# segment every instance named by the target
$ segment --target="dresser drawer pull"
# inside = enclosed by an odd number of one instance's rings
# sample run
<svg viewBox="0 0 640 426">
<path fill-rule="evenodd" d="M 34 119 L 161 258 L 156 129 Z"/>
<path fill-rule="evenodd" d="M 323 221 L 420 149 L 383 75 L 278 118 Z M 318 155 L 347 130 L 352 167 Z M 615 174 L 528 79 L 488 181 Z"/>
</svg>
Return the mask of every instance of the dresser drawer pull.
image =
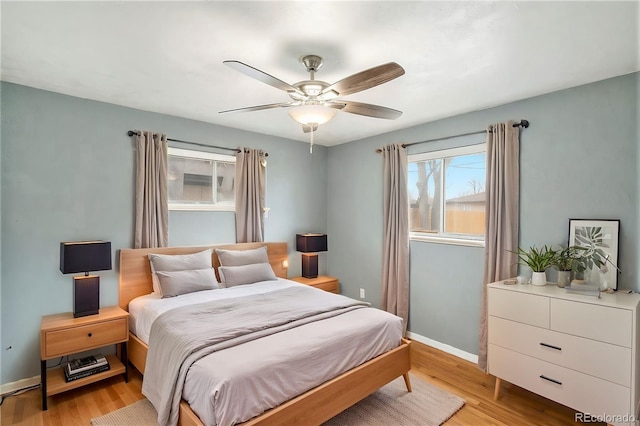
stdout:
<svg viewBox="0 0 640 426">
<path fill-rule="evenodd" d="M 541 342 L 539 344 L 542 346 L 546 347 L 560 351 L 563 350 L 561 349 L 563 348 L 552 345 Z"/>
<path fill-rule="evenodd" d="M 90 331 L 88 334 L 88 337 L 92 337 L 92 333 Z"/>
<path fill-rule="evenodd" d="M 538 376 L 542 379 L 552 382 L 559 385 L 562 385 L 562 382 L 559 381 L 545 376 L 543 375 Z"/>
</svg>

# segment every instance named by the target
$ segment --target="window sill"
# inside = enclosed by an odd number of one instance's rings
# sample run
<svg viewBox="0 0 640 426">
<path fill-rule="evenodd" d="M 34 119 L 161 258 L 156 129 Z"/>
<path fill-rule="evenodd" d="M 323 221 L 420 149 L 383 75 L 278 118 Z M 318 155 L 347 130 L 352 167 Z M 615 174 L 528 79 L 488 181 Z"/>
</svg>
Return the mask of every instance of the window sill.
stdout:
<svg viewBox="0 0 640 426">
<path fill-rule="evenodd" d="M 473 247 L 485 247 L 485 240 L 468 239 L 447 237 L 440 236 L 418 235 L 413 235 L 413 233 L 410 237 L 410 241 L 424 242 L 441 244 L 454 245 Z"/>
<path fill-rule="evenodd" d="M 235 210 L 234 206 L 222 205 L 206 205 L 184 204 L 171 204 L 167 207 L 169 211 L 223 211 L 234 212 Z"/>
</svg>

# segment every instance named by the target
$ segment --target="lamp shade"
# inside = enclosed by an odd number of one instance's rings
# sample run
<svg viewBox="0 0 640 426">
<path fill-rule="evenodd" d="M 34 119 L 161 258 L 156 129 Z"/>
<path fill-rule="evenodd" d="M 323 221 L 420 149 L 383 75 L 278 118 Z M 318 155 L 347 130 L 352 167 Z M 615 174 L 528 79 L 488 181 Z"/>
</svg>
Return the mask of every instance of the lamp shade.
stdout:
<svg viewBox="0 0 640 426">
<path fill-rule="evenodd" d="M 318 233 L 308 233 L 304 234 L 296 234 L 296 250 L 300 252 L 307 253 L 311 253 L 318 252 L 327 251 L 327 235 Z"/>
<path fill-rule="evenodd" d="M 60 271 L 64 274 L 106 270 L 112 270 L 111 247 L 111 243 L 104 241 L 86 241 L 82 242 L 60 242 Z"/>
<path fill-rule="evenodd" d="M 324 124 L 333 118 L 335 114 L 335 109 L 326 107 L 319 105 L 304 105 L 302 106 L 294 107 L 289 111 L 289 115 L 297 122 L 304 125 L 315 124 Z"/>
</svg>

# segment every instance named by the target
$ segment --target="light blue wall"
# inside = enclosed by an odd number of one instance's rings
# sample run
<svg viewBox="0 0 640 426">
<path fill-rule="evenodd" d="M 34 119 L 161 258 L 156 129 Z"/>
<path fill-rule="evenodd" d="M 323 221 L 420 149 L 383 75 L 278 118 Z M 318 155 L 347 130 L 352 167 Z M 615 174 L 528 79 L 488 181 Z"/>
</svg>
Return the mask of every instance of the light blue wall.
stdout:
<svg viewBox="0 0 640 426">
<path fill-rule="evenodd" d="M 637 73 L 470 113 L 330 148 L 328 159 L 328 232 L 333 241 L 329 251 L 330 273 L 340 278 L 343 293 L 356 298 L 360 287 L 366 290 L 367 299 L 378 307 L 380 302 L 382 239 L 382 159 L 373 150 L 388 143 L 408 143 L 482 130 L 490 123 L 527 118 L 532 125 L 521 134 L 521 185 L 520 246 L 567 243 L 569 218 L 621 219 L 619 264 L 624 273 L 620 277 L 618 287 L 640 291 L 639 237 L 638 106 L 639 73 Z M 410 267 L 411 293 L 409 331 L 474 354 L 478 352 L 478 330 L 484 249 L 412 241 Z M 460 142 L 453 140 L 418 145 L 410 148 L 410 153 L 423 152 L 450 146 Z"/>
<path fill-rule="evenodd" d="M 111 241 L 114 252 L 114 270 L 101 272 L 101 306 L 116 305 L 118 300 L 118 266 L 116 249 L 132 247 L 134 215 L 134 166 L 135 152 L 132 139 L 125 134 L 129 129 L 145 129 L 163 132 L 174 138 L 229 147 L 245 146 L 262 149 L 269 152 L 267 174 L 267 206 L 271 208 L 265 223 L 265 240 L 289 242 L 290 276 L 300 275 L 299 253 L 295 252 L 295 233 L 326 230 L 326 147 L 317 146 L 311 156 L 305 143 L 71 97 L 2 82 L 1 175 L 1 344 L 1 383 L 7 383 L 39 374 L 39 332 L 41 315 L 72 311 L 72 277 L 59 272 L 59 242 L 72 240 L 103 239 Z M 174 245 L 196 245 L 235 242 L 234 214 L 225 212 L 170 212 L 170 241 Z M 326 264 L 320 263 L 321 272 L 326 272 Z"/>
</svg>

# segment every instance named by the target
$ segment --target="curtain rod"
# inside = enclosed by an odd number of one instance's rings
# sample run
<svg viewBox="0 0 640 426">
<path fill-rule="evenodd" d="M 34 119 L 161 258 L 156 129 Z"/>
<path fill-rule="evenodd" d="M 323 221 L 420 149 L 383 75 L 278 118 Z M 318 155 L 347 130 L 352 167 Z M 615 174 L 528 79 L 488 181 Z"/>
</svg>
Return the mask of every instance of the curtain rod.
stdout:
<svg viewBox="0 0 640 426">
<path fill-rule="evenodd" d="M 465 136 L 486 133 L 486 130 L 477 131 L 461 134 L 443 137 L 417 142 L 405 144 L 400 145 L 404 148 L 414 145 L 419 144 L 443 140 Z M 512 127 L 519 127 L 528 128 L 530 124 L 529 120 L 523 119 L 521 121 L 512 125 Z M 383 150 L 379 148 L 375 151 L 380 154 Z"/>
<path fill-rule="evenodd" d="M 233 151 L 237 152 L 241 152 L 238 148 L 231 148 L 211 145 L 181 140 L 177 139 L 167 138 L 167 141 L 177 142 L 204 147 L 211 148 Z M 134 135 L 139 135 L 141 131 L 135 130 L 129 130 L 127 133 L 130 137 Z M 268 157 L 268 153 L 265 152 L 263 156 Z"/>
</svg>

